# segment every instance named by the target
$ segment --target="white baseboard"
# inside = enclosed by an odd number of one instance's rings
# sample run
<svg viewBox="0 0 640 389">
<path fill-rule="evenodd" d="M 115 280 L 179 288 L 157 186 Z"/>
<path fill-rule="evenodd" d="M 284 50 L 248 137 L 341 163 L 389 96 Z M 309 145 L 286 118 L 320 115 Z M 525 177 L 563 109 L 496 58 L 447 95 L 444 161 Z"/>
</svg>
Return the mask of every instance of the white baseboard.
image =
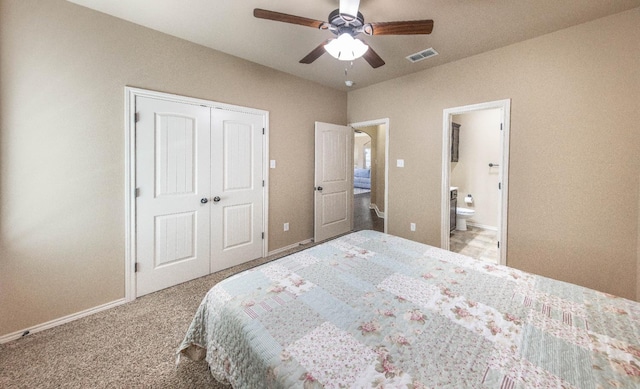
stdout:
<svg viewBox="0 0 640 389">
<path fill-rule="evenodd" d="M 385 213 L 380 211 L 377 206 L 377 205 L 372 203 L 371 205 L 370 203 L 370 209 L 371 209 L 375 210 L 376 213 L 379 218 L 385 218 Z"/>
<path fill-rule="evenodd" d="M 8 334 L 0 336 L 0 344 L 6 343 L 20 338 L 26 334 L 24 333 L 32 334 L 64 324 L 73 321 L 123 304 L 127 302 L 125 298 L 101 305 L 56 319 L 30 327 Z M 268 256 L 276 254 L 313 242 L 313 239 L 308 239 L 295 244 L 294 244 L 272 251 L 267 254 Z"/>
<path fill-rule="evenodd" d="M 467 225 L 487 230 L 496 231 L 497 231 L 497 227 L 480 224 L 479 223 L 471 222 L 467 221 Z"/>
<path fill-rule="evenodd" d="M 286 251 L 292 249 L 296 248 L 302 245 L 308 244 L 314 241 L 312 240 L 314 239 L 308 239 L 291 245 L 274 250 L 267 253 L 267 257 L 272 255 L 281 253 Z"/>
<path fill-rule="evenodd" d="M 0 336 L 0 344 L 6 343 L 20 338 L 26 334 L 31 334 L 55 327 L 96 313 L 124 304 L 127 301 L 123 298 L 112 302 L 101 305 L 56 319 L 30 327 L 15 332 Z"/>
</svg>

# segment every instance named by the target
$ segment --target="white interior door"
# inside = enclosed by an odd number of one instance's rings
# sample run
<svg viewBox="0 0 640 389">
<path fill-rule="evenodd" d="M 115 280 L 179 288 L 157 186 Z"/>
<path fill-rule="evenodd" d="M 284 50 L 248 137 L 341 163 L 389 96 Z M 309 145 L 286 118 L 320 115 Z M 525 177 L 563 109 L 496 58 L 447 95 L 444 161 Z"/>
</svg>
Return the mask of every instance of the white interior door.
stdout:
<svg viewBox="0 0 640 389">
<path fill-rule="evenodd" d="M 315 122 L 315 208 L 314 229 L 315 241 L 319 242 L 352 230 L 353 221 L 353 128 L 346 126 L 317 122 Z"/>
<path fill-rule="evenodd" d="M 136 232 L 137 252 L 136 295 L 141 296 L 209 273 L 209 254 L 210 208 L 200 200 L 210 196 L 210 108 L 142 97 L 136 97 L 136 109 L 139 119 L 136 125 L 136 186 L 138 193 L 136 201 Z"/>
<path fill-rule="evenodd" d="M 212 151 L 212 200 L 211 205 L 212 219 L 211 240 L 212 244 L 211 267 L 212 272 L 233 266 L 263 256 L 263 200 L 264 196 L 263 161 L 264 116 L 255 114 L 218 110 L 213 110 L 211 147 Z"/>
</svg>

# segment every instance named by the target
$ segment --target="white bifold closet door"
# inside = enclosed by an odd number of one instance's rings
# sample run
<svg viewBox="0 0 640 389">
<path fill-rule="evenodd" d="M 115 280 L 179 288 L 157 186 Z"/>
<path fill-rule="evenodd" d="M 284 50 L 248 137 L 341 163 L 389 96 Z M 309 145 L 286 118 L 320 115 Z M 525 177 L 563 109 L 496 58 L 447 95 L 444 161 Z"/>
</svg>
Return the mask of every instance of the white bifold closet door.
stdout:
<svg viewBox="0 0 640 389">
<path fill-rule="evenodd" d="M 212 247 L 210 272 L 214 272 L 263 256 L 263 200 L 264 196 L 263 165 L 263 138 L 264 118 L 260 115 L 214 109 L 212 117 L 212 133 L 211 173 L 212 193 L 211 214 L 212 224 L 211 243 Z"/>
<path fill-rule="evenodd" d="M 263 256 L 263 138 L 264 116 L 255 114 L 229 111 L 199 105 L 142 97 L 136 97 L 136 112 L 138 119 L 136 126 L 136 295 L 140 296 L 238 264 Z"/>
</svg>

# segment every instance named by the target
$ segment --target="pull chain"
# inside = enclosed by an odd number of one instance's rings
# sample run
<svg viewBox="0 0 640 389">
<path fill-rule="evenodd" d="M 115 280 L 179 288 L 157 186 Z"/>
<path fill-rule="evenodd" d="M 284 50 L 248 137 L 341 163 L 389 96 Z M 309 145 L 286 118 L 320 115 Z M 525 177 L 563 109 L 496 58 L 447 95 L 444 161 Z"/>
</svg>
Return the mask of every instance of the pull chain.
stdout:
<svg viewBox="0 0 640 389">
<path fill-rule="evenodd" d="M 348 71 L 353 68 L 353 61 L 350 61 L 350 63 L 349 67 L 345 67 L 344 73 L 345 77 L 345 85 L 349 87 L 353 86 L 354 82 L 353 81 L 348 79 Z"/>
</svg>

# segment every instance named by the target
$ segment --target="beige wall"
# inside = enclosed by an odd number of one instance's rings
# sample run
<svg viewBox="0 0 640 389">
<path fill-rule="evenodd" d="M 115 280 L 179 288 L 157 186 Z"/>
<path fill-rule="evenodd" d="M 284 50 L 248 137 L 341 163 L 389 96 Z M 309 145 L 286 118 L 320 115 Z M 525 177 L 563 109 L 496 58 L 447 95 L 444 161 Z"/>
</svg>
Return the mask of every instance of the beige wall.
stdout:
<svg viewBox="0 0 640 389">
<path fill-rule="evenodd" d="M 375 201 L 372 200 L 380 212 L 385 212 L 385 196 L 386 184 L 385 180 L 386 160 L 386 125 L 378 125 L 376 131 L 376 152 L 374 158 L 375 162 L 375 179 L 376 183 L 375 190 Z M 373 192 L 371 196 L 374 196 Z"/>
<path fill-rule="evenodd" d="M 458 206 L 475 210 L 475 215 L 467 222 L 496 229 L 498 225 L 500 193 L 498 187 L 500 171 L 498 167 L 490 168 L 489 163 L 501 164 L 501 140 L 500 131 L 501 109 L 489 109 L 452 116 L 453 122 L 460 124 L 459 139 L 459 157 L 458 162 L 451 162 L 450 185 L 458 187 Z M 464 199 L 470 193 L 474 201 L 471 205 L 466 204 Z"/>
<path fill-rule="evenodd" d="M 124 209 L 124 86 L 133 86 L 266 110 L 270 112 L 270 158 L 277 160 L 277 169 L 270 169 L 269 251 L 313 237 L 313 137 L 315 120 L 346 125 L 346 94 L 303 80 L 60 0 L 0 0 L 0 336 L 124 297 L 124 252 L 125 248 Z M 282 223 L 290 222 L 290 232 L 282 232 Z"/>
<path fill-rule="evenodd" d="M 433 245 L 440 246 L 442 143 L 442 111 L 447 108 L 511 98 L 511 126 L 507 265 L 630 298 L 636 298 L 639 230 L 638 202 L 640 171 L 640 108 L 640 7 L 632 10 L 418 73 L 350 92 L 348 96 L 349 123 L 383 117 L 390 117 L 389 232 Z M 396 168 L 395 159 L 405 159 L 405 168 Z M 418 223 L 416 232 L 409 231 L 410 221 Z"/>
<path fill-rule="evenodd" d="M 371 138 L 367 135 L 354 136 L 354 167 L 361 168 L 365 168 L 365 148 L 371 148 L 372 145 Z"/>
</svg>

